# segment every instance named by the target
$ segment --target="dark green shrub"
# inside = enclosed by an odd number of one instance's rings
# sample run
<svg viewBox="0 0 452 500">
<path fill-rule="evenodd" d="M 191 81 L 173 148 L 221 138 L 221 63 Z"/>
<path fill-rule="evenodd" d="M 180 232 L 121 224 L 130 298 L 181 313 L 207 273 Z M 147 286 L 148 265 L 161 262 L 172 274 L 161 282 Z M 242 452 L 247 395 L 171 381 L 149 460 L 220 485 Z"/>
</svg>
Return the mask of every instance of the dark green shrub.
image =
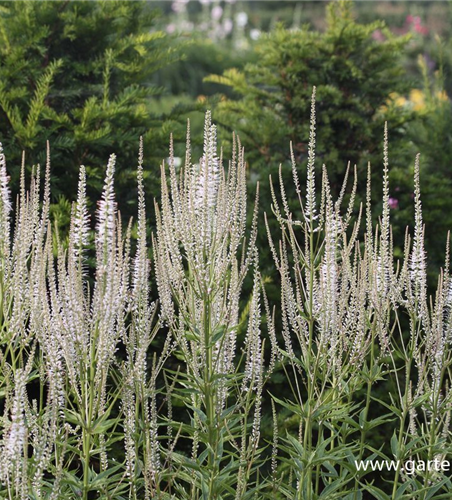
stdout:
<svg viewBox="0 0 452 500">
<path fill-rule="evenodd" d="M 90 188 L 100 189 L 106 160 L 111 152 L 118 151 L 118 189 L 124 205 L 135 203 L 130 195 L 139 136 L 143 135 L 146 149 L 150 157 L 161 157 L 167 149 L 169 130 L 174 128 L 167 118 L 153 113 L 150 97 L 162 94 L 162 88 L 150 84 L 150 77 L 154 72 L 177 58 L 174 44 L 170 45 L 168 36 L 154 27 L 156 11 L 146 2 L 103 1 L 49 2 L 18 1 L 0 3 L 0 140 L 5 144 L 13 179 L 13 187 L 17 187 L 21 150 L 26 151 L 27 165 L 44 161 L 46 140 L 50 141 L 52 153 L 53 196 L 63 195 L 72 200 L 80 164 L 85 164 Z"/>
<path fill-rule="evenodd" d="M 368 160 L 380 158 L 382 135 L 384 121 L 389 120 L 392 149 L 396 147 L 397 136 L 406 118 L 386 103 L 393 92 L 403 93 L 408 87 L 400 60 L 408 37 L 394 37 L 381 21 L 365 25 L 354 22 L 350 1 L 331 3 L 327 9 L 327 28 L 325 32 L 311 31 L 308 27 L 295 31 L 286 30 L 281 25 L 273 32 L 263 37 L 256 47 L 259 57 L 255 64 L 248 64 L 244 71 L 228 70 L 221 76 L 210 76 L 209 80 L 231 87 L 238 95 L 240 99 L 223 101 L 216 110 L 215 117 L 228 127 L 237 130 L 254 166 L 257 156 L 264 156 L 267 164 L 277 167 L 277 163 L 289 159 L 289 141 L 293 143 L 296 160 L 306 160 L 309 124 L 306 119 L 309 111 L 312 86 L 317 86 L 318 126 L 318 168 L 323 163 L 329 165 L 333 176 L 332 183 L 337 185 L 342 178 L 348 161 L 355 163 L 365 171 Z M 376 40 L 375 32 L 382 40 Z"/>
<path fill-rule="evenodd" d="M 261 181 L 261 197 L 266 207 L 270 198 L 268 175 L 277 177 L 279 164 L 288 172 L 290 167 L 290 142 L 293 146 L 294 157 L 304 177 L 307 159 L 309 128 L 308 116 L 313 85 L 317 87 L 317 103 L 318 121 L 316 175 L 320 175 L 322 163 L 328 166 L 332 192 L 338 195 L 348 162 L 353 166 L 357 164 L 358 178 L 363 179 L 366 174 L 368 160 L 372 165 L 374 193 L 381 193 L 383 122 L 388 121 L 391 142 L 390 159 L 392 167 L 407 158 L 406 124 L 414 114 L 408 110 L 402 110 L 393 104 L 391 96 L 395 93 L 403 94 L 409 87 L 409 82 L 404 74 L 402 58 L 409 36 L 398 37 L 393 35 L 381 20 L 362 25 L 354 20 L 351 1 L 331 2 L 327 7 L 327 29 L 323 32 L 312 30 L 307 26 L 295 31 L 284 29 L 281 25 L 274 31 L 262 37 L 256 45 L 258 59 L 256 63 L 246 65 L 242 72 L 232 68 L 221 75 L 211 75 L 208 80 L 230 88 L 237 94 L 237 99 L 223 99 L 214 109 L 214 118 L 227 129 L 237 131 L 247 152 L 252 178 Z M 263 267 L 268 269 L 269 256 L 264 231 L 260 232 Z M 297 200 L 294 189 L 289 187 L 287 195 L 290 205 Z M 362 184 L 358 189 L 358 199 L 365 189 Z"/>
</svg>

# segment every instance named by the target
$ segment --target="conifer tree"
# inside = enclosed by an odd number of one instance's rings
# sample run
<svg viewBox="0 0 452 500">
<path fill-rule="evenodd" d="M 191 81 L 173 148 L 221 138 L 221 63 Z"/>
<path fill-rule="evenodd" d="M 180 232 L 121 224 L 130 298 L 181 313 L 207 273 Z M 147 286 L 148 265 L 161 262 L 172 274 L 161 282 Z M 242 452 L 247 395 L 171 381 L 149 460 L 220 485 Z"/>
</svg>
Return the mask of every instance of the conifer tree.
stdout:
<svg viewBox="0 0 452 500">
<path fill-rule="evenodd" d="M 309 126 L 306 117 L 309 113 L 312 88 L 317 87 L 317 109 L 320 117 L 317 150 L 319 172 L 322 163 L 326 163 L 335 174 L 330 181 L 340 187 L 347 163 L 358 163 L 364 174 L 367 168 L 367 161 L 379 154 L 385 120 L 391 124 L 391 144 L 395 144 L 397 132 L 406 117 L 394 112 L 394 107 L 387 105 L 392 93 L 403 93 L 409 83 L 403 77 L 402 52 L 408 40 L 407 36 L 395 37 L 385 26 L 383 20 L 361 25 L 353 19 L 352 1 L 342 1 L 329 3 L 327 10 L 327 26 L 324 32 L 312 30 L 307 26 L 295 31 L 286 29 L 281 25 L 258 41 L 256 50 L 260 57 L 253 63 L 248 64 L 242 72 L 230 68 L 222 76 L 212 75 L 209 80 L 231 87 L 240 98 L 234 100 L 222 99 L 215 114 L 217 120 L 238 132 L 250 155 L 267 158 L 267 162 L 290 161 L 289 140 L 293 143 L 296 160 L 307 161 Z"/>
<path fill-rule="evenodd" d="M 410 84 L 403 72 L 402 55 L 409 36 L 394 36 L 381 20 L 363 25 L 354 19 L 352 1 L 341 0 L 327 5 L 327 25 L 324 31 L 311 30 L 308 25 L 299 30 L 289 30 L 280 25 L 272 32 L 262 36 L 256 46 L 257 62 L 246 65 L 242 72 L 232 68 L 221 75 L 211 75 L 208 80 L 228 87 L 236 93 L 236 99 L 222 98 L 213 113 L 215 120 L 229 130 L 237 130 L 247 153 L 253 178 L 261 181 L 261 199 L 272 199 L 268 187 L 268 175 L 277 178 L 279 165 L 288 173 L 293 160 L 300 165 L 303 178 L 308 160 L 309 122 L 305 117 L 309 115 L 312 89 L 316 87 L 316 105 L 319 118 L 317 125 L 316 173 L 321 179 L 323 163 L 328 167 L 332 194 L 339 195 L 348 163 L 351 176 L 356 163 L 359 179 L 366 175 L 368 160 L 373 166 L 373 189 L 380 193 L 382 165 L 381 144 L 383 137 L 384 122 L 388 122 L 390 128 L 392 165 L 397 164 L 396 152 L 402 150 L 401 141 L 406 141 L 406 124 L 411 118 L 410 112 L 403 112 L 393 104 L 393 96 L 406 91 Z M 292 189 L 287 192 L 288 203 L 293 207 L 298 201 L 297 193 Z M 265 249 L 265 236 L 261 233 L 260 247 Z M 263 261 L 268 262 L 269 255 L 262 255 Z M 406 155 L 398 159 L 405 165 Z"/>
<path fill-rule="evenodd" d="M 113 151 L 118 153 L 117 189 L 125 207 L 134 202 L 130 193 L 135 193 L 133 168 L 140 135 L 144 136 L 144 144 L 148 157 L 161 157 L 166 149 L 169 134 L 164 120 L 152 112 L 152 97 L 161 93 L 162 89 L 151 84 L 152 73 L 177 58 L 177 50 L 169 42 L 168 36 L 155 28 L 156 11 L 149 3 L 116 1 L 42 1 L 0 2 L 0 136 L 9 159 L 9 169 L 12 174 L 13 188 L 17 188 L 21 150 L 25 151 L 28 165 L 44 162 L 46 140 L 50 141 L 52 156 L 53 196 L 63 195 L 73 201 L 80 164 L 85 165 L 89 190 L 100 190 L 106 160 Z"/>
</svg>

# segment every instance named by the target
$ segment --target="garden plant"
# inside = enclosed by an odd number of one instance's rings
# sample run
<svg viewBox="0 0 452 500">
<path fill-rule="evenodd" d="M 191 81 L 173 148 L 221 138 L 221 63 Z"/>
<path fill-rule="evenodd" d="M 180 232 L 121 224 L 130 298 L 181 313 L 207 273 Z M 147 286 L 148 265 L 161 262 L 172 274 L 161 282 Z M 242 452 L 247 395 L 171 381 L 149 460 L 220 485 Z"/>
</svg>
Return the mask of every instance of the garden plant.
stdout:
<svg viewBox="0 0 452 500">
<path fill-rule="evenodd" d="M 348 169 L 338 196 L 333 198 L 327 166 L 316 169 L 316 88 L 312 93 L 307 162 L 298 166 L 291 144 L 292 169 L 280 168 L 277 177 L 267 180 L 272 196 L 263 219 L 259 214 L 259 187 L 254 198 L 254 211 L 248 218 L 247 167 L 243 145 L 234 134 L 229 155 L 217 146 L 216 127 L 206 113 L 202 156 L 193 160 L 188 126 L 185 162 L 179 166 L 175 160 L 171 138 L 169 156 L 161 165 L 161 193 L 150 216 L 144 189 L 145 166 L 143 142 L 137 147 L 137 223 L 123 225 L 113 186 L 118 162 L 113 153 L 107 161 L 104 185 L 94 224 L 86 194 L 87 168 L 80 166 L 77 198 L 72 207 L 68 242 L 50 216 L 51 145 L 47 144 L 45 168 L 35 165 L 27 182 L 24 156 L 17 199 L 12 200 L 5 154 L 0 155 L 0 494 L 4 499 L 159 499 L 163 500 L 332 499 L 447 499 L 451 497 L 450 463 L 452 300 L 449 236 L 445 235 L 445 261 L 434 294 L 429 296 L 421 198 L 421 157 L 414 158 L 414 223 L 406 232 L 403 258 L 394 258 L 389 198 L 390 143 L 386 124 L 383 131 L 383 165 L 368 165 L 367 179 L 357 179 L 356 170 Z M 267 277 L 260 273 L 258 231 L 266 231 L 280 297 L 271 301 L 266 292 Z M 374 224 L 371 179 L 376 170 L 383 178 L 382 211 Z M 270 389 L 269 379 L 278 369 L 291 396 Z M 359 182 L 365 186 L 365 203 L 355 203 Z M 293 184 L 297 205 L 285 195 L 287 183 Z M 151 219 L 156 228 L 149 240 L 147 228 Z M 276 220 L 280 230 L 270 230 L 269 220 Z M 300 184 L 301 171 L 306 179 L 305 189 Z"/>
</svg>

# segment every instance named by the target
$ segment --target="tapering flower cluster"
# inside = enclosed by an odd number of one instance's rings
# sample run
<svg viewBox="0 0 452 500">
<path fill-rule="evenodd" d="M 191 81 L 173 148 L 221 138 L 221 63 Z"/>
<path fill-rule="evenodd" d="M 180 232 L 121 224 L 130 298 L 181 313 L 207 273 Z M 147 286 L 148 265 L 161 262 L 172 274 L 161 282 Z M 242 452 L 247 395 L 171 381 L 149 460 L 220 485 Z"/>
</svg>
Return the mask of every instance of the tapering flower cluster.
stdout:
<svg viewBox="0 0 452 500">
<path fill-rule="evenodd" d="M 5 158 L 0 144 L 0 391 L 4 401 L 0 447 L 0 492 L 7 498 L 62 498 L 70 490 L 87 499 L 93 490 L 112 499 L 117 494 L 101 479 L 113 477 L 130 498 L 160 498 L 163 489 L 197 497 L 225 491 L 239 500 L 259 493 L 262 412 L 265 407 L 265 382 L 271 372 L 282 365 L 297 403 L 272 398 L 273 432 L 271 459 L 272 488 L 278 490 L 278 449 L 289 455 L 285 462 L 291 469 L 283 495 L 311 499 L 313 476 L 316 438 L 323 447 L 322 436 L 335 432 L 337 422 L 344 414 L 349 423 L 355 418 L 354 393 L 367 385 L 367 401 L 349 435 L 344 427 L 329 440 L 332 455 L 336 439 L 346 449 L 350 435 L 356 452 L 355 433 L 360 434 L 359 454 L 363 454 L 372 386 L 388 369 L 394 376 L 399 396 L 400 439 L 415 437 L 411 455 L 426 423 L 431 430 L 416 452 L 440 457 L 439 444 L 450 439 L 452 342 L 452 282 L 449 266 L 449 241 L 435 296 L 429 299 L 420 185 L 420 156 L 414 164 L 414 235 L 406 235 L 404 258 L 395 266 L 390 221 L 388 130 L 384 128 L 382 217 L 377 229 L 372 222 L 371 169 L 368 165 L 365 207 L 355 210 L 357 171 L 348 165 L 342 187 L 336 200 L 324 165 L 316 181 L 315 88 L 312 96 L 305 199 L 302 194 L 296 162 L 291 150 L 293 183 L 301 207 L 296 215 L 284 186 L 283 166 L 279 171 L 280 195 L 271 183 L 272 209 L 281 227 L 281 241 L 274 240 L 265 217 L 270 249 L 279 275 L 281 309 L 272 308 L 265 290 L 256 244 L 259 192 L 258 187 L 251 226 L 247 233 L 246 165 L 240 140 L 234 135 L 231 158 L 226 168 L 217 146 L 217 131 L 208 112 L 205 117 L 203 150 L 199 161 L 193 163 L 188 125 L 185 165 L 177 167 L 171 138 L 169 161 L 161 167 L 161 200 L 155 204 L 156 232 L 151 239 L 159 301 L 151 301 L 151 265 L 147 229 L 142 139 L 137 162 L 138 218 L 124 230 L 116 205 L 114 185 L 116 156 L 110 155 L 94 230 L 91 226 L 85 166 L 80 167 L 77 199 L 73 206 L 67 242 L 50 222 L 50 145 L 42 178 L 40 165 L 33 167 L 29 191 L 25 186 L 25 158 L 21 168 L 20 191 L 13 221 Z M 280 445 L 277 408 L 279 403 L 296 414 L 298 437 L 289 436 Z M 114 462 L 111 451 L 119 436 L 124 446 L 123 464 Z M 177 421 L 175 398 L 187 411 L 191 422 Z M 244 283 L 248 276 L 253 288 L 245 308 L 242 304 Z M 178 452 L 178 439 L 191 444 L 191 459 Z M 410 326 L 409 337 L 402 330 L 399 310 L 406 314 Z M 150 354 L 157 331 L 163 334 L 156 353 Z M 267 352 L 261 329 L 267 323 L 270 345 Z M 95 272 L 88 268 L 91 244 L 95 255 Z M 438 478 L 425 477 L 428 486 Z M 351 190 L 347 181 L 354 173 Z"/>
<path fill-rule="evenodd" d="M 300 211 L 305 214 L 304 222 L 299 222 L 289 209 L 281 171 L 279 177 L 284 217 L 279 209 L 275 192 L 272 187 L 274 211 L 280 223 L 283 236 L 279 245 L 279 253 L 267 226 L 270 247 L 281 278 L 281 307 L 284 347 L 290 358 L 294 359 L 296 351 L 300 351 L 305 364 L 316 352 L 316 369 L 335 379 L 344 373 L 343 363 L 358 368 L 365 358 L 370 343 L 368 321 L 373 316 L 374 302 L 370 299 L 376 292 L 374 287 L 378 279 L 369 278 L 376 266 L 376 257 L 372 242 L 372 221 L 368 218 L 369 234 L 366 250 L 363 256 L 358 240 L 361 211 L 351 230 L 349 229 L 357 187 L 356 168 L 348 205 L 343 215 L 341 206 L 346 192 L 349 166 L 337 201 L 333 201 L 326 168 L 322 169 L 322 185 L 319 214 L 315 213 L 317 204 L 314 179 L 315 165 L 315 88 L 312 100 L 310 135 L 307 163 L 307 176 L 306 199 L 302 199 L 298 173 L 294 158 L 292 158 L 292 173 L 300 203 Z M 304 243 L 298 242 L 296 231 L 298 227 L 304 229 Z M 298 346 L 293 345 L 294 339 L 298 340 Z M 370 206 L 370 185 L 368 185 L 369 201 Z"/>
<path fill-rule="evenodd" d="M 185 353 L 194 374 L 200 373 L 206 363 L 207 351 L 212 350 L 212 362 L 217 373 L 227 374 L 234 368 L 235 342 L 239 317 L 239 302 L 242 283 L 255 255 L 256 222 L 257 210 L 247 250 L 240 247 L 244 240 L 246 221 L 246 186 L 244 152 L 238 141 L 234 142 L 232 159 L 226 172 L 217 154 L 216 131 L 209 113 L 206 113 L 203 155 L 198 165 L 191 162 L 190 140 L 188 135 L 185 167 L 177 173 L 171 146 L 169 164 L 169 180 L 166 167 L 162 165 L 162 199 L 160 207 L 156 207 L 157 219 L 157 233 L 154 245 L 157 278 L 162 305 L 162 319 L 168 323 L 180 347 Z M 216 402 L 221 406 L 224 396 Z M 219 337 L 212 342 L 211 337 Z"/>
<path fill-rule="evenodd" d="M 161 306 L 161 320 L 166 323 L 177 345 L 178 356 L 183 359 L 183 386 L 193 389 L 188 405 L 193 409 L 192 425 L 193 461 L 197 460 L 203 450 L 207 453 L 213 481 L 221 481 L 214 467 L 215 455 L 220 454 L 218 436 L 237 432 L 225 423 L 233 418 L 237 423 L 240 460 L 237 498 L 243 493 L 247 479 L 246 463 L 255 453 L 259 443 L 264 370 L 261 334 L 261 299 L 262 287 L 256 248 L 258 190 L 250 235 L 245 239 L 247 202 L 246 189 L 246 166 L 240 141 L 234 136 L 233 140 L 232 157 L 226 170 L 223 165 L 222 153 L 217 153 L 216 130 L 208 111 L 205 121 L 203 154 L 198 163 L 192 163 L 189 131 L 188 127 L 186 158 L 184 167 L 177 171 L 171 144 L 168 168 L 162 165 L 162 189 L 161 204 L 156 206 L 157 232 L 154 241 L 155 266 Z M 254 286 L 248 314 L 248 326 L 243 346 L 244 358 L 244 377 L 237 375 L 236 355 L 238 351 L 237 338 L 240 328 L 240 301 L 243 282 L 251 267 L 254 274 Z M 252 432 L 249 438 L 245 423 L 250 412 L 253 412 Z M 232 396 L 237 399 L 232 407 L 228 407 Z M 237 387 L 243 388 L 237 395 Z"/>
<path fill-rule="evenodd" d="M 10 197 L 10 192 L 8 184 L 9 180 L 6 169 L 6 162 L 1 143 L 0 144 L 0 233 L 2 236 L 0 250 L 0 258 L 4 256 L 9 250 L 9 238 L 10 230 L 9 226 L 10 218 L 10 214 L 12 207 Z"/>
<path fill-rule="evenodd" d="M 337 200 L 333 202 L 327 171 L 323 165 L 320 204 L 316 197 L 314 177 L 315 115 L 314 89 L 312 106 L 307 168 L 306 199 L 302 197 L 296 164 L 292 152 L 292 177 L 304 219 L 301 223 L 289 208 L 281 170 L 279 175 L 281 210 L 272 185 L 273 210 L 281 228 L 279 252 L 267 225 L 270 249 L 281 278 L 281 318 L 285 355 L 302 382 L 306 380 L 307 403 L 322 408 L 322 396 L 335 398 L 338 405 L 349 388 L 362 383 L 360 369 L 369 357 L 373 364 L 385 356 L 392 358 L 394 351 L 402 346 L 406 359 L 407 390 L 398 389 L 404 414 L 402 427 L 409 423 L 409 431 L 415 435 L 418 419 L 430 422 L 437 436 L 447 434 L 448 416 L 452 408 L 452 394 L 450 390 L 451 342 L 452 328 L 451 313 L 452 302 L 448 245 L 445 270 L 440 274 L 435 300 L 428 300 L 427 270 L 420 186 L 420 156 L 416 156 L 414 168 L 414 234 L 411 240 L 407 231 L 404 260 L 395 267 L 390 219 L 388 128 L 384 126 L 382 215 L 379 230 L 373 227 L 371 201 L 371 169 L 368 165 L 364 241 L 360 240 L 361 206 L 355 215 L 355 223 L 351 225 L 357 186 L 356 175 L 345 214 L 340 212 L 345 197 L 349 167 Z M 407 344 L 402 332 L 399 338 L 390 334 L 400 327 L 398 309 L 407 312 L 410 323 L 410 339 Z M 297 232 L 300 227 L 304 241 L 300 241 Z M 422 417 L 418 398 L 423 398 Z M 319 213 L 315 214 L 316 205 L 321 207 Z M 415 365 L 417 372 L 415 376 L 411 365 Z M 305 436 L 303 444 L 310 440 Z M 379 338 L 379 346 L 374 345 Z"/>
<path fill-rule="evenodd" d="M 11 207 L 4 154 L 0 152 L 0 287 L 1 291 L 0 326 L 4 348 L 0 357 L 3 374 L 10 381 L 4 415 L 4 427 L 0 465 L 1 477 L 11 495 L 18 494 L 17 498 L 28 498 L 26 474 L 30 476 L 34 493 L 43 490 L 50 469 L 57 467 L 55 487 L 60 482 L 64 460 L 60 446 L 66 446 L 68 435 L 81 433 L 73 448 L 85 454 L 87 438 L 95 422 L 106 422 L 113 401 L 123 400 L 122 408 L 127 418 L 124 427 L 129 475 L 133 476 L 137 457 L 141 454 L 148 470 L 158 470 L 159 462 L 157 436 L 155 392 L 155 373 L 148 381 L 147 352 L 158 327 L 154 320 L 155 306 L 149 298 L 149 262 L 146 241 L 146 221 L 143 182 L 143 155 L 141 144 L 138 171 L 139 204 L 137 253 L 133 259 L 130 255 L 131 227 L 124 236 L 117 212 L 114 191 L 115 155 L 111 156 L 107 166 L 104 188 L 98 211 L 95 241 L 97 262 L 94 281 L 88 277 L 86 258 L 92 238 L 86 193 L 86 169 L 81 166 L 77 199 L 73 206 L 67 248 L 52 229 L 49 218 L 50 200 L 50 150 L 48 146 L 43 192 L 41 196 L 40 166 L 34 168 L 29 192 L 25 187 L 25 160 L 22 165 L 21 182 L 13 234 L 11 240 L 9 219 Z M 146 443 L 154 452 L 146 454 L 134 437 L 135 405 L 141 405 L 149 420 Z M 92 446 L 96 448 L 102 470 L 109 468 L 106 428 L 95 431 Z M 121 370 L 124 375 L 124 393 L 119 385 L 116 395 L 110 388 L 112 373 L 119 363 L 116 354 L 122 342 L 126 350 L 126 360 Z M 42 399 L 39 410 L 35 403 L 28 400 L 27 389 L 30 373 L 35 364 L 38 368 Z M 172 346 L 167 342 L 154 369 L 159 371 Z M 27 471 L 22 468 L 27 464 L 25 453 L 31 447 L 34 466 Z M 149 499 L 155 486 L 155 474 L 148 486 Z M 21 368 L 25 350 L 29 353 L 27 366 Z M 58 490 L 51 497 L 57 498 Z"/>
</svg>

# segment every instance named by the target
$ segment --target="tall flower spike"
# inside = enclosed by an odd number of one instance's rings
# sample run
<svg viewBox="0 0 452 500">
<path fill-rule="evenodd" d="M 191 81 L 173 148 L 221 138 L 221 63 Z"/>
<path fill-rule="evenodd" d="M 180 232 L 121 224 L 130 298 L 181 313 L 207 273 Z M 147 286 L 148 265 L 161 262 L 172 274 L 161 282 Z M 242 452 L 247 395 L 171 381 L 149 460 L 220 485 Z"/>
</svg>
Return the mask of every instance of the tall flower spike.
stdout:
<svg viewBox="0 0 452 500">
<path fill-rule="evenodd" d="M 51 167 L 50 154 L 50 144 L 47 140 L 46 147 L 46 165 L 44 179 L 43 205 L 42 209 L 41 222 L 41 233 L 44 234 L 48 224 L 48 219 L 50 207 L 50 171 Z"/>
<path fill-rule="evenodd" d="M 415 191 L 414 189 L 415 201 L 415 229 L 413 241 L 413 246 L 410 264 L 412 281 L 415 299 L 420 303 L 421 307 L 424 307 L 424 303 L 427 298 L 427 278 L 425 257 L 424 244 L 424 233 L 422 215 L 422 207 L 420 195 L 420 156 L 418 153 L 415 160 L 414 177 Z"/>
<path fill-rule="evenodd" d="M 78 191 L 74 221 L 73 236 L 73 255 L 75 260 L 82 258 L 83 250 L 88 243 L 89 229 L 89 217 L 87 205 L 86 188 L 86 171 L 84 165 L 81 164 L 79 174 Z"/>
<path fill-rule="evenodd" d="M 104 252 L 110 247 L 113 242 L 115 226 L 116 207 L 114 189 L 114 176 L 116 159 L 116 155 L 112 154 L 108 161 L 104 187 L 101 199 L 98 204 L 98 218 L 96 242 L 100 256 L 104 256 Z"/>
<path fill-rule="evenodd" d="M 371 201 L 372 203 L 371 194 L 371 165 L 368 161 L 367 179 L 366 192 L 366 250 L 368 254 L 368 259 L 371 259 L 373 251 L 373 239 L 372 216 L 372 210 Z"/>
<path fill-rule="evenodd" d="M 316 94 L 316 86 L 313 87 L 311 103 L 310 131 L 308 152 L 307 175 L 306 209 L 307 222 L 309 222 L 311 226 L 316 217 L 315 213 L 316 211 L 315 188 L 315 146 L 316 132 L 315 134 L 316 126 L 315 104 Z"/>
<path fill-rule="evenodd" d="M 206 206 L 209 210 L 215 207 L 217 191 L 220 180 L 219 161 L 217 156 L 216 131 L 216 127 L 211 122 L 211 114 L 207 111 L 205 120 L 204 141 L 204 148 L 203 155 L 200 161 L 195 206 L 199 208 Z"/>
<path fill-rule="evenodd" d="M 186 141 L 185 162 L 184 170 L 185 178 L 185 187 L 187 190 L 190 184 L 189 181 L 191 175 L 193 175 L 192 167 L 193 167 L 191 160 L 191 140 L 190 125 L 190 121 L 188 118 L 187 123 Z"/>
<path fill-rule="evenodd" d="M 148 274 L 147 258 L 146 254 L 147 250 L 146 231 L 146 212 L 144 186 L 143 163 L 143 138 L 140 137 L 139 153 L 137 173 L 138 191 L 138 242 L 135 262 L 134 275 L 134 285 L 135 289 L 146 286 Z"/>
<path fill-rule="evenodd" d="M 9 179 L 6 169 L 6 162 L 1 143 L 0 144 L 0 257 L 9 255 L 10 237 L 10 213 L 12 209 L 12 206 L 10 198 Z"/>
<path fill-rule="evenodd" d="M 443 289 L 444 299 L 444 317 L 446 333 L 447 340 L 450 342 L 451 338 L 451 327 L 450 323 L 452 307 L 452 281 L 450 275 L 450 230 L 447 235 L 446 246 L 445 258 L 444 273 L 444 285 Z"/>
<path fill-rule="evenodd" d="M 381 229 L 380 242 L 380 272 L 381 286 L 385 293 L 389 292 L 390 270 L 390 220 L 389 197 L 389 177 L 388 140 L 388 135 L 387 122 L 385 122 L 384 129 L 384 140 L 383 183 L 383 203 Z"/>
<path fill-rule="evenodd" d="M 297 170 L 296 162 L 294 154 L 292 140 L 290 143 L 290 152 L 292 168 L 292 172 L 295 189 L 301 203 L 301 192 L 299 178 Z"/>
<path fill-rule="evenodd" d="M 26 392 L 26 385 L 28 373 L 20 368 L 14 375 L 14 394 L 12 402 L 10 421 L 8 424 L 7 433 L 4 434 L 4 446 L 2 451 L 6 459 L 5 461 L 6 467 L 13 467 L 22 457 L 27 430 L 24 416 Z M 1 477 L 4 482 L 8 477 Z M 9 470 L 1 472 L 6 472 L 6 476 L 8 475 Z"/>
<path fill-rule="evenodd" d="M 385 122 L 384 127 L 384 154 L 383 167 L 384 165 L 383 174 L 383 205 L 382 228 L 382 236 L 384 233 L 384 238 L 385 240 L 389 239 L 389 177 L 389 171 L 388 138 L 388 133 L 387 122 Z"/>
<path fill-rule="evenodd" d="M 252 295 L 250 306 L 248 326 L 245 340 L 246 350 L 245 375 L 243 381 L 242 390 L 246 391 L 249 388 L 256 390 L 261 382 L 262 374 L 261 351 L 260 324 L 261 318 L 260 295 L 260 275 L 256 269 L 254 272 L 254 279 Z"/>
</svg>

